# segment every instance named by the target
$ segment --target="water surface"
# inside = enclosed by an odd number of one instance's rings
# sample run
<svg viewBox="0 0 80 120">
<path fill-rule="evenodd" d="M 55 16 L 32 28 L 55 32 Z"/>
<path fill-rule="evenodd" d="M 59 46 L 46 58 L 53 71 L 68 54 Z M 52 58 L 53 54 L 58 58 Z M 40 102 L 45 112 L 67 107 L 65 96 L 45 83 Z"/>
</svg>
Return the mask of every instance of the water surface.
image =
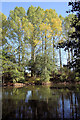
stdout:
<svg viewBox="0 0 80 120">
<path fill-rule="evenodd" d="M 4 87 L 2 90 L 2 120 L 16 120 L 16 119 L 20 120 L 24 119 L 39 120 L 49 120 L 53 118 L 54 119 L 80 119 L 80 86 L 51 86 L 27 86 L 22 88 Z"/>
</svg>

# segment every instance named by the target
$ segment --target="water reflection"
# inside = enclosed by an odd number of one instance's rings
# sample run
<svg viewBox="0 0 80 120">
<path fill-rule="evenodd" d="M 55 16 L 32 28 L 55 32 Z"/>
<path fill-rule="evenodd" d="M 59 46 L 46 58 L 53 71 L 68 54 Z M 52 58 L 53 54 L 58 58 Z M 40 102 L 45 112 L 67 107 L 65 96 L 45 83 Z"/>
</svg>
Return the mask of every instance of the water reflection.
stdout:
<svg viewBox="0 0 80 120">
<path fill-rule="evenodd" d="M 10 120 L 19 119 L 29 119 L 29 118 L 33 119 L 37 120 L 36 119 L 40 120 L 45 119 L 49 120 L 53 118 L 58 119 L 56 118 L 62 119 L 66 119 L 64 118 L 71 119 L 80 119 L 80 95 L 79 90 L 80 92 L 80 88 L 78 88 L 70 89 L 70 87 L 65 89 L 65 88 L 58 89 L 54 88 L 54 89 L 48 86 L 27 86 L 29 87 L 19 88 L 15 88 L 9 87 L 11 88 L 3 88 L 2 99 L 3 104 L 2 105 L 2 120 L 6 120 L 6 119 Z"/>
</svg>

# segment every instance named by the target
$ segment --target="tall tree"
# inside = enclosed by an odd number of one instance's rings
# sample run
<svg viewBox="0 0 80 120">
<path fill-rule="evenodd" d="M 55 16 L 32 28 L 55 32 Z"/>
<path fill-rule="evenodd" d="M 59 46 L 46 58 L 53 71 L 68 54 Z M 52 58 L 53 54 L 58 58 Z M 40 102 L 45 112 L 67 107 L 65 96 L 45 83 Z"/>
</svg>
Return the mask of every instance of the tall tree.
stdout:
<svg viewBox="0 0 80 120">
<path fill-rule="evenodd" d="M 76 30 L 75 29 L 74 27 L 71 27 L 71 21 L 73 20 L 74 16 L 74 14 L 69 14 L 66 18 L 65 16 L 64 22 L 64 26 L 63 30 L 64 28 L 64 33 L 66 37 L 66 45 L 65 50 L 69 51 L 68 52 L 68 56 L 67 63 L 69 66 L 70 62 L 70 50 L 71 52 L 71 57 L 73 61 L 73 48 L 72 43 L 73 45 L 74 40 L 69 37 L 69 32 L 71 34 L 72 33 Z"/>
<path fill-rule="evenodd" d="M 59 35 L 57 43 L 57 49 L 59 49 L 59 57 L 60 67 L 60 71 L 62 67 L 62 52 L 61 52 L 64 47 L 65 38 L 63 34 L 62 35 L 62 31 L 60 35 L 59 33 Z"/>
<path fill-rule="evenodd" d="M 48 81 L 50 77 L 49 74 L 50 74 L 49 71 L 50 71 L 49 68 L 50 64 L 49 61 L 50 63 L 49 59 L 51 59 L 50 52 L 49 44 L 50 44 L 49 38 L 51 37 L 51 29 L 50 24 L 47 24 L 47 20 L 44 21 L 46 22 L 43 22 L 40 26 L 40 30 L 43 34 L 43 38 L 44 46 L 42 42 L 43 48 L 43 54 L 42 54 L 44 58 L 44 60 L 43 58 L 44 62 L 42 66 L 43 67 L 42 72 L 42 78 L 43 80 L 47 80 Z M 49 55 L 48 53 L 49 50 Z M 48 67 L 48 65 L 49 65 L 49 66 Z"/>
<path fill-rule="evenodd" d="M 44 10 L 39 7 L 38 8 L 36 7 L 31 6 L 31 8 L 30 6 L 27 12 L 28 19 L 31 24 L 33 25 L 34 29 L 32 34 L 31 43 L 31 59 L 32 63 L 31 70 L 31 76 L 35 76 L 35 51 L 36 47 L 39 42 L 40 39 L 39 34 L 39 26 L 42 21 L 43 15 L 42 16 L 43 11 Z"/>
<path fill-rule="evenodd" d="M 26 39 L 25 34 L 24 25 L 23 22 L 26 23 L 27 23 L 28 20 L 27 19 L 25 9 L 21 7 L 17 7 L 13 10 L 11 10 L 7 21 L 8 24 L 7 25 L 8 30 L 7 31 L 8 36 L 6 37 L 8 37 L 7 42 L 8 40 L 8 54 L 11 60 L 10 59 L 10 63 L 12 60 L 13 65 L 11 66 L 9 70 L 12 77 L 12 79 L 13 77 L 15 81 L 15 78 L 18 82 L 19 79 L 24 79 L 24 74 L 25 66 L 27 65 L 23 65 L 24 61 L 24 57 L 25 57 L 25 61 L 27 61 L 26 59 L 26 55 L 27 55 L 25 51 L 26 51 L 27 43 L 25 37 Z M 27 26 L 25 27 L 26 29 L 27 27 Z"/>
<path fill-rule="evenodd" d="M 24 8 L 20 7 L 16 7 L 15 9 L 10 11 L 10 16 L 9 14 L 8 20 L 9 24 L 7 25 L 9 25 L 9 29 L 7 30 L 9 30 L 9 34 L 10 42 L 15 43 L 15 46 L 17 45 L 17 49 L 16 46 L 15 49 L 17 51 L 18 59 L 18 64 L 20 67 L 21 61 L 21 51 L 23 36 L 24 38 L 23 31 L 24 33 L 23 28 L 23 23 L 22 25 L 23 18 L 24 18 L 26 13 Z"/>
<path fill-rule="evenodd" d="M 4 70 L 6 72 L 6 71 L 8 67 L 6 65 L 7 60 L 6 60 L 6 56 L 5 56 L 7 54 L 7 47 L 5 46 L 5 43 L 7 45 L 7 40 L 6 37 L 7 37 L 7 17 L 4 14 L 0 12 L 0 44 L 1 46 L 0 46 L 0 52 L 1 54 L 0 54 L 1 61 L 0 61 L 0 66 L 3 66 L 1 67 L 2 69 L 0 69 L 0 75 L 3 78 L 2 76 L 4 76 Z M 5 70 L 5 66 L 6 66 L 6 70 Z M 2 82 L 3 82 L 3 79 L 2 79 Z M 4 53 L 5 55 L 3 56 Z M 6 50 L 6 51 L 5 51 Z M 3 67 L 3 68 L 2 67 Z"/>
<path fill-rule="evenodd" d="M 73 2 L 69 2 L 69 6 L 72 6 L 72 9 L 66 12 L 70 12 L 68 13 L 73 12 L 71 13 L 75 12 L 75 16 L 72 22 L 71 28 L 72 27 L 76 28 L 75 29 L 75 31 L 71 34 L 72 33 L 69 34 L 70 38 L 77 39 L 77 42 L 73 42 L 75 43 L 73 45 L 75 49 L 74 54 L 74 59 L 75 57 L 73 64 L 72 62 L 72 66 L 75 66 L 76 76 L 76 77 L 80 77 L 80 1 L 77 1 Z"/>
<path fill-rule="evenodd" d="M 52 39 L 53 53 L 53 66 L 55 69 L 55 48 L 54 50 L 55 45 L 55 41 L 56 37 L 61 30 L 62 32 L 62 22 L 58 16 L 58 15 L 55 10 L 49 9 L 50 10 L 46 9 L 45 13 L 46 11 L 46 15 L 48 20 L 49 25 L 50 24 L 52 32 L 51 30 L 51 35 L 52 33 L 51 37 L 52 35 L 51 41 Z"/>
<path fill-rule="evenodd" d="M 62 31 L 60 31 L 58 36 L 57 47 L 59 50 L 59 54 L 60 66 L 60 71 L 62 67 L 62 54 L 61 50 L 64 46 L 65 37 L 64 36 L 64 29 L 63 31 L 64 25 L 64 19 L 61 14 L 60 16 L 59 14 L 59 17 L 62 22 Z"/>
</svg>

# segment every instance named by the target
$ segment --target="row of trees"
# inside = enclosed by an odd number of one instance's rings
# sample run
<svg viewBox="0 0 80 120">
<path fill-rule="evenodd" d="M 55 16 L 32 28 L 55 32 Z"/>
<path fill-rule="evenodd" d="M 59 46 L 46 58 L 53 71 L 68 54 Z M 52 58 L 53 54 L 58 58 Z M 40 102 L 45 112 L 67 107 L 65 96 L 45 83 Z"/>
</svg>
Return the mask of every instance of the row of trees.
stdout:
<svg viewBox="0 0 80 120">
<path fill-rule="evenodd" d="M 71 27 L 74 27 L 75 29 L 75 33 L 74 31 L 71 35 L 69 32 L 69 37 L 73 39 L 74 39 L 78 40 L 74 42 L 76 43 L 72 43 L 74 44 L 72 45 L 74 49 L 74 61 L 71 63 L 73 68 L 74 66 L 75 68 L 76 75 L 75 75 L 77 79 L 80 79 L 80 28 L 79 30 L 80 26 L 80 1 L 75 1 L 77 2 L 69 2 L 69 6 L 72 6 L 72 10 L 71 11 L 69 10 L 68 12 L 76 13 L 76 14 L 71 25 Z"/>
<path fill-rule="evenodd" d="M 9 15 L 8 18 L 2 13 L 1 12 L 2 20 L 2 28 L 0 28 L 0 29 L 2 33 L 1 39 L 2 37 L 2 61 L 3 73 L 3 77 L 7 80 L 13 80 L 13 82 L 24 81 L 25 79 L 24 74 L 26 70 L 31 71 L 31 77 L 32 77 L 36 78 L 37 76 L 41 79 L 39 80 L 45 81 L 43 80 L 49 81 L 50 77 L 51 74 L 57 70 L 58 66 L 57 60 L 57 56 L 56 52 L 58 48 L 59 49 L 60 69 L 62 69 L 62 64 L 61 49 L 66 51 L 67 49 L 68 53 L 68 57 L 67 62 L 68 68 L 70 68 L 71 64 L 69 63 L 74 61 L 74 57 L 75 43 L 77 43 L 78 39 L 79 38 L 74 38 L 74 39 L 69 36 L 69 34 L 71 35 L 74 31 L 75 33 L 75 27 L 73 26 L 71 27 L 73 19 L 75 18 L 75 16 L 74 14 L 70 14 L 70 15 L 64 18 L 60 15 L 59 17 L 56 12 L 56 11 L 52 9 L 48 9 L 44 10 L 43 9 L 39 7 L 35 7 L 31 6 L 30 8 L 29 6 L 27 13 L 23 7 L 17 7 L 13 10 L 11 10 Z M 78 18 L 78 17 L 76 18 L 77 20 Z M 74 67 L 73 67 L 74 69 L 76 68 Z M 74 44 L 74 48 L 73 46 Z"/>
</svg>

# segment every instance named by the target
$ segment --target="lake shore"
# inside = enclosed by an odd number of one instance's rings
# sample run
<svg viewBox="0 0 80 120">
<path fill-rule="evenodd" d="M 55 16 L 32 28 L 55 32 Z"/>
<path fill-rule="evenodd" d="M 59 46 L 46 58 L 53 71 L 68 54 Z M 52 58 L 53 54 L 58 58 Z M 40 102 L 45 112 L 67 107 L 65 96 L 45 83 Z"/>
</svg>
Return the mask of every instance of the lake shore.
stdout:
<svg viewBox="0 0 80 120">
<path fill-rule="evenodd" d="M 80 80 L 79 82 L 48 82 L 36 83 L 38 84 L 34 83 L 9 83 L 11 82 L 6 83 L 2 83 L 0 86 L 11 86 L 18 87 L 22 87 L 30 85 L 34 86 L 35 85 L 56 85 L 54 84 L 59 85 L 72 85 L 70 84 L 75 85 L 80 84 Z"/>
</svg>

